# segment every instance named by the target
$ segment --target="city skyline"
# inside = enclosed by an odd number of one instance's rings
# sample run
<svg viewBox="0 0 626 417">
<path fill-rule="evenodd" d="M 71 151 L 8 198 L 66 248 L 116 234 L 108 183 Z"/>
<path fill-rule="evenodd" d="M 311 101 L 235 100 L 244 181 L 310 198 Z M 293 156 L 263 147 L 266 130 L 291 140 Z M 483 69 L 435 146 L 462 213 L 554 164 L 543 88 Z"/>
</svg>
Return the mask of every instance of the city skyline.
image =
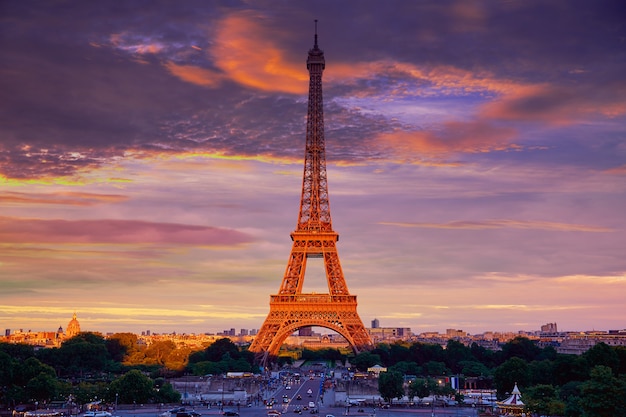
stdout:
<svg viewBox="0 0 626 417">
<path fill-rule="evenodd" d="M 407 327 L 416 333 L 454 328 L 472 333 L 537 329 L 546 322 L 558 322 L 560 331 L 626 329 L 626 216 L 622 213 L 626 203 L 626 34 L 619 1 L 490 2 L 436 1 L 386 3 L 366 1 L 287 3 L 269 1 L 160 3 L 146 7 L 141 3 L 3 2 L 0 18 L 0 92 L 0 322 L 7 328 L 55 330 L 77 311 L 82 329 L 105 332 L 140 331 L 202 333 L 222 327 L 259 328 L 282 281 L 297 217 L 302 180 L 308 76 L 305 56 L 313 44 L 314 19 L 318 20 L 319 45 L 327 58 L 323 81 L 330 204 L 342 267 L 350 293 L 358 296 L 358 313 L 365 324 L 377 317 L 382 326 Z M 320 265 L 308 265 L 305 292 L 328 292 Z"/>
</svg>

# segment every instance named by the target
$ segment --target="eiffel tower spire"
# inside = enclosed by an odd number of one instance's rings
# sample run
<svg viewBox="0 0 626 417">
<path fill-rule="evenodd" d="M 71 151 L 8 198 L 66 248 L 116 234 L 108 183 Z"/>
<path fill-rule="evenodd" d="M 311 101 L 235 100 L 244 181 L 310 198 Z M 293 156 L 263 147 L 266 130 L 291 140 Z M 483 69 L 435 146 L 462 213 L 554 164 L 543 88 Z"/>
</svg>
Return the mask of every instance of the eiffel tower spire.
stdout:
<svg viewBox="0 0 626 417">
<path fill-rule="evenodd" d="M 250 351 L 256 352 L 258 361 L 265 364 L 270 357 L 277 354 L 283 341 L 293 332 L 303 327 L 318 326 L 335 331 L 343 336 L 356 352 L 372 347 L 372 342 L 356 310 L 356 296 L 349 293 L 343 274 L 336 246 L 338 235 L 332 228 L 327 180 L 323 109 L 322 76 L 325 66 L 324 52 L 318 47 L 317 23 L 316 19 L 314 45 L 308 52 L 307 67 L 310 76 L 303 181 L 299 214 L 296 229 L 290 234 L 293 243 L 289 261 L 278 294 L 270 296 L 270 312 L 250 347 Z M 324 258 L 329 294 L 302 293 L 307 258 Z"/>
</svg>

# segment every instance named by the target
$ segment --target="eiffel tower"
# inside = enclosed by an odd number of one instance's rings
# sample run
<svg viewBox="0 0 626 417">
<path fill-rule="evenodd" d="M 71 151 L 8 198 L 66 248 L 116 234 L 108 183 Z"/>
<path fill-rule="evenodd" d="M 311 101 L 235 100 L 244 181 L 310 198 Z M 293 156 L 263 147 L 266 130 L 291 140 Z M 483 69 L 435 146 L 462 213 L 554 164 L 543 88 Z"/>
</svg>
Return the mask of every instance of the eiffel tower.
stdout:
<svg viewBox="0 0 626 417">
<path fill-rule="evenodd" d="M 316 326 L 333 330 L 345 338 L 356 353 L 372 347 L 372 342 L 357 312 L 357 296 L 349 294 L 340 263 L 336 245 L 339 235 L 332 229 L 327 181 L 323 111 L 322 78 L 325 62 L 323 51 L 318 47 L 316 19 L 314 45 L 308 52 L 307 67 L 310 75 L 303 184 L 298 221 L 295 231 L 290 234 L 293 243 L 289 260 L 278 294 L 270 296 L 270 312 L 249 349 L 256 354 L 256 361 L 264 365 L 276 356 L 284 340 L 295 331 L 304 327 Z M 302 293 L 306 266 L 308 258 L 323 258 L 329 293 Z"/>
</svg>

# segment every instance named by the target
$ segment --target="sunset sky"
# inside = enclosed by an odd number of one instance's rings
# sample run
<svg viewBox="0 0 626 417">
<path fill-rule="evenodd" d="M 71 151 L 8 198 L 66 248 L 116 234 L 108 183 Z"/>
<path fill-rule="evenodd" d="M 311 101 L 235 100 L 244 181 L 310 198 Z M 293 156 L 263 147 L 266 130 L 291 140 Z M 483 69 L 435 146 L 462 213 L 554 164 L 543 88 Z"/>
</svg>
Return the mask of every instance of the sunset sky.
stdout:
<svg viewBox="0 0 626 417">
<path fill-rule="evenodd" d="M 269 296 L 279 290 L 291 247 L 290 234 L 296 225 L 302 183 L 308 78 L 305 59 L 313 43 L 315 18 L 326 65 L 323 79 L 330 204 L 334 230 L 340 234 L 338 249 L 348 289 L 358 297 L 358 312 L 367 328 L 375 317 L 383 327 L 410 327 L 415 333 L 453 328 L 470 332 L 536 330 L 543 324 L 556 321 L 560 330 L 626 329 L 626 6 L 619 0 L 382 1 L 378 0 L 314 1 L 4 1 L 0 2 L 0 329 L 53 330 L 68 323 L 75 311 L 83 331 L 216 332 L 231 328 L 259 329 L 269 310 Z M 312 263 L 305 277 L 304 292 L 328 292 L 321 264 Z"/>
</svg>

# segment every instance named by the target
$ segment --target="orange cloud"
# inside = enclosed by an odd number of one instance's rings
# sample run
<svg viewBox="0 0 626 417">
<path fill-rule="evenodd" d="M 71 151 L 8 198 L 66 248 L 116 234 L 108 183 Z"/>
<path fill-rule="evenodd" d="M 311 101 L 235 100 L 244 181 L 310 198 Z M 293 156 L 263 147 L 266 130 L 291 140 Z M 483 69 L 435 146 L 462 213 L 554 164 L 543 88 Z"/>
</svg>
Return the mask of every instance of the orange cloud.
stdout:
<svg viewBox="0 0 626 417">
<path fill-rule="evenodd" d="M 297 63 L 291 62 L 285 57 L 285 52 L 272 43 L 272 34 L 260 24 L 258 16 L 248 12 L 233 14 L 221 21 L 216 32 L 216 41 L 215 46 L 209 50 L 215 61 L 216 66 L 222 70 L 228 77 L 240 84 L 266 91 L 277 91 L 296 94 L 305 94 L 308 88 L 306 67 L 301 61 Z"/>
<path fill-rule="evenodd" d="M 164 64 L 170 73 L 184 81 L 194 84 L 207 87 L 216 87 L 224 78 L 223 76 L 214 71 L 191 65 L 179 65 L 172 62 L 168 62 Z"/>
<path fill-rule="evenodd" d="M 474 122 L 445 122 L 440 131 L 403 131 L 399 130 L 391 133 L 384 133 L 378 136 L 377 140 L 384 145 L 390 146 L 400 155 L 415 154 L 415 153 L 427 156 L 437 156 L 457 152 L 473 153 L 486 152 L 497 150 L 513 149 L 517 147 L 509 143 L 517 134 L 515 129 L 497 126 L 481 121 Z"/>
</svg>

